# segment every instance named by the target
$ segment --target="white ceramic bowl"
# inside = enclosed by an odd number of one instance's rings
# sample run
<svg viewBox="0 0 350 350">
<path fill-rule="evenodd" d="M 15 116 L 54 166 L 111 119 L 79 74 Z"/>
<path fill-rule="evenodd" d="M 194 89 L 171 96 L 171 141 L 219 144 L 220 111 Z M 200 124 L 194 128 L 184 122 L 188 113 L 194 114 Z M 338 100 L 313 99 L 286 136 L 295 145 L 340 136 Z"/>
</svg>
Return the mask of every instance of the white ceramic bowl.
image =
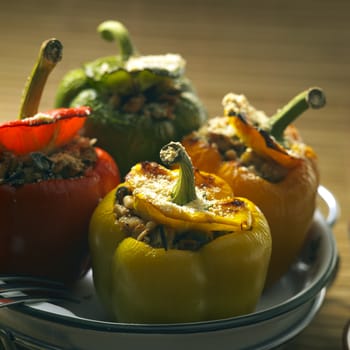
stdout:
<svg viewBox="0 0 350 350">
<path fill-rule="evenodd" d="M 116 349 L 131 350 L 145 348 L 154 350 L 195 349 L 207 350 L 217 348 L 221 350 L 231 349 L 244 350 L 262 350 L 274 348 L 290 340 L 309 324 L 321 306 L 326 295 L 327 288 L 336 274 L 338 254 L 332 228 L 337 219 L 339 211 L 336 201 L 331 192 L 321 186 L 318 193 L 329 209 L 326 217 L 317 210 L 303 251 L 288 273 L 272 288 L 265 291 L 255 312 L 244 316 L 198 323 L 152 325 L 148 324 L 127 324 L 111 322 L 106 317 L 96 297 L 90 272 L 76 287 L 74 293 L 83 298 L 81 304 L 68 304 L 59 306 L 49 303 L 28 304 L 0 310 L 0 342 L 5 350 L 14 349 L 18 345 L 28 349 L 73 349 L 77 350 Z"/>
</svg>

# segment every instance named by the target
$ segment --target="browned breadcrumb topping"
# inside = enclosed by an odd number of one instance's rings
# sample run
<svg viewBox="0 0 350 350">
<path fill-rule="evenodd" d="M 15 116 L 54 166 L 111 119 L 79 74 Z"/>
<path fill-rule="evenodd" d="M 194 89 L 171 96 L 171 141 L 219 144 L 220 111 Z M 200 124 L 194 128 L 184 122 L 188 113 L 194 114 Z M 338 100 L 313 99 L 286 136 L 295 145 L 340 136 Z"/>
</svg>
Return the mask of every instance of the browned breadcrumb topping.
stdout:
<svg viewBox="0 0 350 350">
<path fill-rule="evenodd" d="M 251 172 L 272 183 L 276 183 L 284 179 L 287 174 L 288 170 L 273 160 L 272 159 L 264 158 L 245 145 L 239 137 L 235 134 L 234 130 L 230 130 L 230 126 L 225 123 L 225 118 L 217 117 L 210 120 L 208 125 L 201 128 L 198 132 L 194 134 L 194 138 L 202 139 L 216 147 L 220 154 L 223 161 L 233 161 L 237 162 L 238 166 L 246 167 Z"/>
<path fill-rule="evenodd" d="M 279 182 L 284 179 L 287 174 L 288 170 L 270 158 L 264 158 L 245 145 L 235 133 L 234 129 L 227 123 L 225 118 L 216 117 L 212 119 L 209 123 L 208 127 L 205 127 L 200 130 L 201 137 L 205 137 L 209 143 L 215 145 L 220 153 L 224 161 L 236 161 L 239 166 L 246 167 L 252 173 L 270 182 L 275 183 Z M 240 114 L 245 115 L 248 120 L 254 125 L 263 129 L 267 129 L 269 119 L 264 112 L 256 109 L 243 94 L 228 93 L 224 97 L 222 102 L 226 116 Z"/>
<path fill-rule="evenodd" d="M 93 167 L 96 162 L 97 158 L 96 152 L 93 146 L 94 141 L 84 137 L 76 136 L 71 142 L 56 150 L 50 153 L 38 152 L 33 152 L 23 156 L 17 156 L 10 152 L 0 152 L 0 184 L 7 184 L 15 186 L 52 179 L 60 179 L 77 178 L 82 176 L 88 168 Z"/>
</svg>

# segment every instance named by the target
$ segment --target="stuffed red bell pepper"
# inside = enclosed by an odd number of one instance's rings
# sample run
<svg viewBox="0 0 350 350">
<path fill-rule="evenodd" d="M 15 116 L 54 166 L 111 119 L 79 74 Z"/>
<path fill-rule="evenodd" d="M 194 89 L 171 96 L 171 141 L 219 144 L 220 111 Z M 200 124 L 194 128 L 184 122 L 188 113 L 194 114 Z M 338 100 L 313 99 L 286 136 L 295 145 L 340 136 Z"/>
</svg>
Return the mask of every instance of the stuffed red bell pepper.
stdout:
<svg viewBox="0 0 350 350">
<path fill-rule="evenodd" d="M 91 214 L 102 197 L 119 183 L 120 179 L 118 167 L 108 153 L 93 146 L 93 141 L 78 134 L 90 112 L 88 107 L 57 109 L 44 113 L 38 113 L 38 107 L 47 77 L 62 56 L 62 45 L 58 40 L 52 39 L 43 43 L 40 51 L 39 58 L 26 87 L 20 111 L 20 119 L 0 124 L 0 273 L 28 274 L 46 277 L 70 283 L 81 277 L 89 268 L 89 253 L 87 239 L 88 226 Z"/>
</svg>

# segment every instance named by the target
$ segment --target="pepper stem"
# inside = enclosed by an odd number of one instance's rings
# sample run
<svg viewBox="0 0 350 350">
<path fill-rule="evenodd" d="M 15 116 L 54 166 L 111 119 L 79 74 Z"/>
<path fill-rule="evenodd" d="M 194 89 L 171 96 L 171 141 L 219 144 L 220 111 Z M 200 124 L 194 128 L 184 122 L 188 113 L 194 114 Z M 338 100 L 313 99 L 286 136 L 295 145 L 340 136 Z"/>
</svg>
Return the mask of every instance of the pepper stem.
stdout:
<svg viewBox="0 0 350 350">
<path fill-rule="evenodd" d="M 195 188 L 194 174 L 192 162 L 181 143 L 177 142 L 170 142 L 161 149 L 160 154 L 160 158 L 164 164 L 170 166 L 175 165 L 179 165 L 179 176 L 177 181 L 173 189 L 172 194 L 172 199 L 173 203 L 180 205 L 184 205 L 196 199 L 197 198 Z"/>
<path fill-rule="evenodd" d="M 98 26 L 97 30 L 100 35 L 104 39 L 108 41 L 117 41 L 119 45 L 120 55 L 124 61 L 128 60 L 131 56 L 135 54 L 135 50 L 130 38 L 129 32 L 123 24 L 117 21 L 110 20 L 103 22 Z"/>
<path fill-rule="evenodd" d="M 19 119 L 23 119 L 29 117 L 31 117 L 37 113 L 42 94 L 48 77 L 51 72 L 58 62 L 61 60 L 63 47 L 60 41 L 56 39 L 50 39 L 43 42 L 40 49 L 38 59 L 29 77 L 23 93 L 19 115 Z"/>
<path fill-rule="evenodd" d="M 279 141 L 283 140 L 283 135 L 285 128 L 290 124 L 299 116 L 306 110 L 310 107 L 310 108 L 317 109 L 322 107 L 325 105 L 326 101 L 325 95 L 321 89 L 314 87 L 316 88 L 311 88 L 302 92 L 296 96 L 287 104 L 274 115 L 270 119 L 270 135 Z"/>
</svg>

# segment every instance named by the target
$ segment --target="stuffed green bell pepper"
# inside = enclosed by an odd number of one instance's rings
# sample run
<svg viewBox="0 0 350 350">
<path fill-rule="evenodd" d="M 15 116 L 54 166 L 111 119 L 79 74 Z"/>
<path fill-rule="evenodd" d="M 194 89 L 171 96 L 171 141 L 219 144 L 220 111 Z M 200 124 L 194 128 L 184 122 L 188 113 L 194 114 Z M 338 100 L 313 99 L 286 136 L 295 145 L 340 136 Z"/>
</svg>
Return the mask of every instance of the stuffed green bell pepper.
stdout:
<svg viewBox="0 0 350 350">
<path fill-rule="evenodd" d="M 107 195 L 95 210 L 90 223 L 89 241 L 95 287 L 103 304 L 119 322 L 142 323 L 169 323 L 211 320 L 246 314 L 254 311 L 262 293 L 271 253 L 271 239 L 269 227 L 263 214 L 251 201 L 234 196 L 230 187 L 224 180 L 214 175 L 195 170 L 181 143 L 172 142 L 161 149 L 161 159 L 167 166 L 177 164 L 177 168 L 171 170 L 155 162 L 144 162 L 136 164 L 127 175 L 125 181 Z"/>
<path fill-rule="evenodd" d="M 126 174 L 135 163 L 146 160 L 151 161 L 159 161 L 159 149 L 170 141 L 178 141 L 185 135 L 201 126 L 207 120 L 207 113 L 196 93 L 192 84 L 185 75 L 185 61 L 179 54 L 151 55 L 143 56 L 137 53 L 130 39 L 128 31 L 121 23 L 114 21 L 105 21 L 98 27 L 98 31 L 106 40 L 119 42 L 120 51 L 119 55 L 99 58 L 92 62 L 87 63 L 82 67 L 68 72 L 63 78 L 57 91 L 56 102 L 56 107 L 75 107 L 83 105 L 91 107 L 93 112 L 85 125 L 85 135 L 96 138 L 98 145 L 108 151 L 118 163 L 122 175 Z"/>
</svg>

